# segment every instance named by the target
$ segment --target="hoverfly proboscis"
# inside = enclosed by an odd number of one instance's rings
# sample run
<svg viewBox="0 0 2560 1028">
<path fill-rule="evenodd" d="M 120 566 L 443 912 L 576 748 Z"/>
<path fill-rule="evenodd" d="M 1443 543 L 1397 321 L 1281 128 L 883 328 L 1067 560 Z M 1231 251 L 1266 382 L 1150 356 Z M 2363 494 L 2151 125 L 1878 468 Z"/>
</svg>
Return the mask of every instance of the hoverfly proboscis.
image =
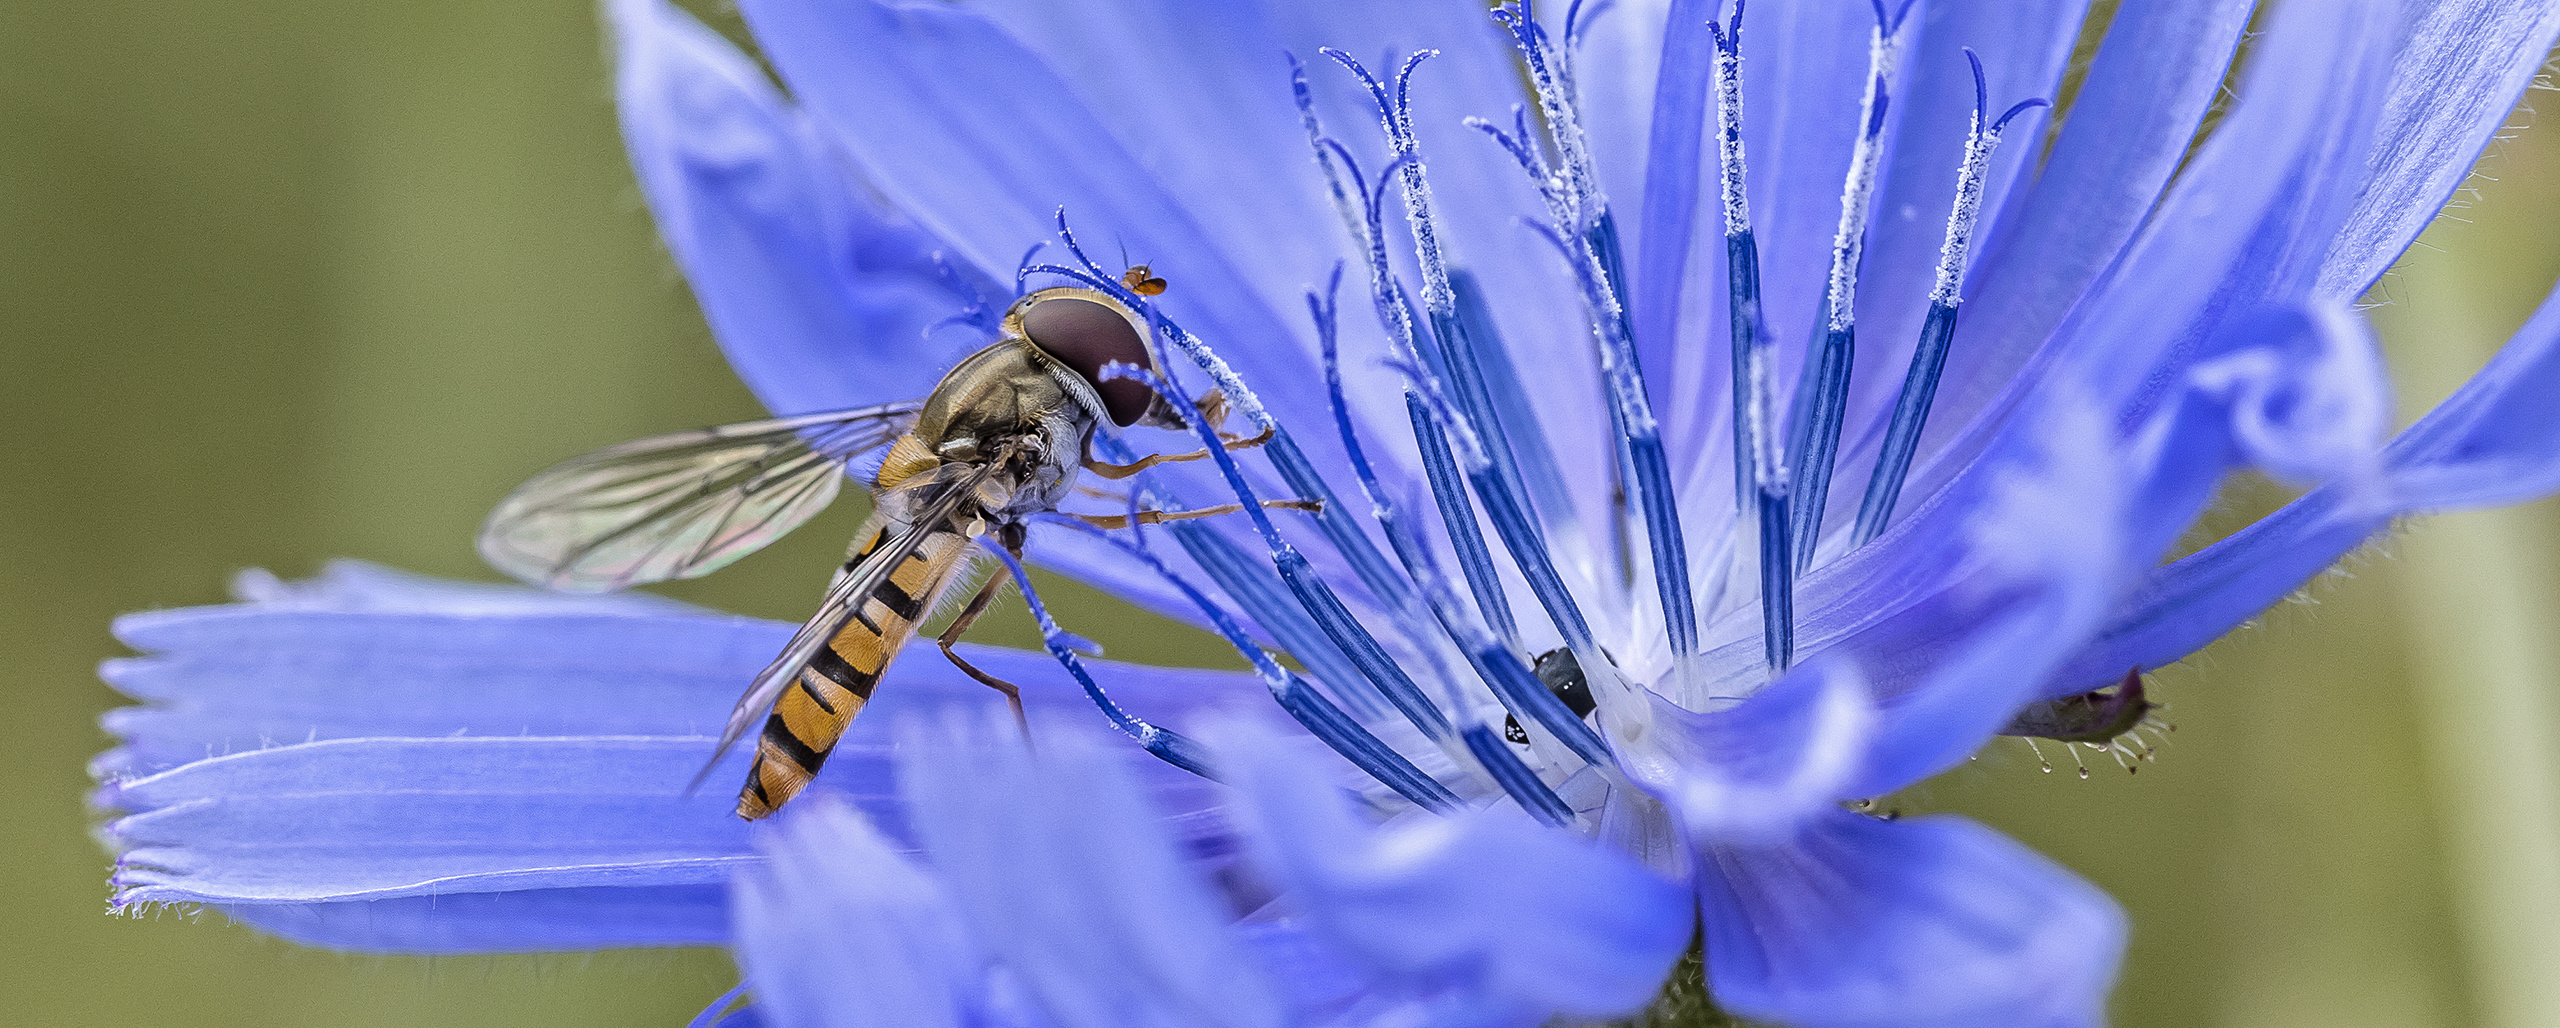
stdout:
<svg viewBox="0 0 2560 1028">
<path fill-rule="evenodd" d="M 762 547 L 811 518 L 837 495 L 849 461 L 888 446 L 869 484 L 876 505 L 816 611 L 748 687 L 728 716 L 712 765 L 762 716 L 763 726 L 736 812 L 751 821 L 771 814 L 810 783 L 897 653 L 959 581 L 976 539 L 987 534 L 1018 556 L 1030 515 L 1053 511 L 1084 470 L 1115 480 L 1160 463 L 1206 458 L 1208 451 L 1151 456 L 1129 464 L 1100 463 L 1087 450 L 1098 425 L 1185 427 L 1171 405 L 1135 380 L 1100 376 L 1115 361 L 1166 373 L 1153 359 L 1143 318 L 1117 297 L 1077 286 L 1029 292 L 1008 308 L 994 342 L 962 360 L 922 399 L 656 436 L 607 447 L 537 474 L 498 503 L 479 535 L 479 551 L 495 568 L 526 582 L 564 591 L 593 592 L 708 574 Z M 971 666 L 951 649 L 1009 579 L 994 574 L 940 635 L 941 652 L 971 677 L 1002 692 L 1022 719 L 1018 689 Z M 1233 504 L 1181 512 L 1140 512 L 1147 523 L 1233 511 Z M 1111 529 L 1127 524 L 1128 516 L 1074 515 Z M 1227 450 L 1260 445 L 1269 434 L 1250 438 L 1224 437 Z M 1161 291 L 1162 282 L 1141 265 L 1128 276 Z M 1307 501 L 1283 500 L 1266 505 L 1308 509 Z"/>
</svg>

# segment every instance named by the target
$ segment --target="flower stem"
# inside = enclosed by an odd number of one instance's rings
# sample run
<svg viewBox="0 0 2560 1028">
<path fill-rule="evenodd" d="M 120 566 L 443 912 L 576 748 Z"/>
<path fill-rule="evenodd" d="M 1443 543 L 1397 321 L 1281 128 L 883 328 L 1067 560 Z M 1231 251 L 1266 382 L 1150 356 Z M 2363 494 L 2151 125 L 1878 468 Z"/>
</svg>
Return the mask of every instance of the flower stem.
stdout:
<svg viewBox="0 0 2560 1028">
<path fill-rule="evenodd" d="M 1694 940 L 1689 950 L 1675 966 L 1654 1000 L 1645 1010 L 1629 1017 L 1603 1022 L 1554 1021 L 1549 1028 L 1752 1028 L 1751 1023 L 1724 1012 L 1714 1002 L 1704 978 L 1703 948 Z"/>
</svg>

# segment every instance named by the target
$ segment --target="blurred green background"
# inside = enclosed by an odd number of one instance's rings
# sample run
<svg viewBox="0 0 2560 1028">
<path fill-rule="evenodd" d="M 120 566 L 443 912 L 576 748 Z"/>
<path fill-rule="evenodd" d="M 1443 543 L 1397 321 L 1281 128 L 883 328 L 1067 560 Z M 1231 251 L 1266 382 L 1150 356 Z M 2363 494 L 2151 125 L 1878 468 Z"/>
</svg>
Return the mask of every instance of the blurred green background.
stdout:
<svg viewBox="0 0 2560 1028">
<path fill-rule="evenodd" d="M 229 574 L 256 565 L 294 577 L 342 554 L 437 574 L 486 578 L 469 540 L 488 504 L 531 469 L 610 440 L 759 413 L 721 363 L 652 229 L 619 152 L 598 25 L 588 3 L 99 2 L 0 8 L 0 479 L 0 688 L 7 701 L 0 793 L 0 1012 L 19 1023 L 57 1025 L 677 1025 L 733 980 L 722 955 L 696 951 L 463 959 L 354 957 L 303 950 L 206 916 L 105 917 L 105 859 L 86 834 L 84 759 L 106 744 L 94 718 L 118 701 L 91 675 L 118 612 L 219 601 Z M 2135 941 L 2116 1004 L 2119 1025 L 2526 1026 L 2555 1023 L 2543 984 L 2560 972 L 2560 704 L 2553 695 L 2560 511 L 2543 506 L 2422 521 L 2236 637 L 2157 677 L 2178 732 L 2143 773 L 2041 774 L 2024 748 L 2005 743 L 1898 804 L 1975 813 L 2093 878 L 2131 909 Z M 2560 270 L 2560 132 L 2523 128 L 2500 145 L 2469 195 L 2389 281 L 2375 319 L 2390 340 L 2408 417 L 2448 391 L 2518 324 Z M 795 621 L 859 513 L 848 508 L 718 577 L 671 591 L 699 602 Z M 1060 585 L 1062 615 L 1128 660 L 1228 663 L 1214 644 Z M 2282 499 L 2272 488 L 2241 483 L 2205 531 L 2226 531 Z M 1019 644 L 1034 638 L 1015 612 L 990 637 Z"/>
</svg>

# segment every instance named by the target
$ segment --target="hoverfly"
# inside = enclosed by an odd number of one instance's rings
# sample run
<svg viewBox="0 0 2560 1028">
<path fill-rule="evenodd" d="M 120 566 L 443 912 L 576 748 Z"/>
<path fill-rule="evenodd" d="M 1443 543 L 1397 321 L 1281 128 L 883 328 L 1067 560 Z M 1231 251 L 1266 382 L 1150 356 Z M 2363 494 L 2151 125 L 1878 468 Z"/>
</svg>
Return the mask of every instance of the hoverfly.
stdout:
<svg viewBox="0 0 2560 1028">
<path fill-rule="evenodd" d="M 1187 427 L 1170 404 L 1135 380 L 1100 378 L 1104 365 L 1119 361 L 1166 374 L 1152 359 L 1142 317 L 1116 297 L 1090 288 L 1057 287 L 1030 292 L 1008 308 L 996 341 L 959 362 L 923 399 L 662 435 L 607 447 L 539 473 L 501 500 L 482 529 L 478 549 L 494 567 L 527 582 L 565 591 L 598 591 L 707 574 L 751 553 L 808 520 L 833 499 L 853 458 L 888 447 L 869 483 L 876 505 L 815 613 L 748 687 L 727 720 L 714 762 L 762 715 L 763 728 L 736 813 L 750 820 L 770 815 L 809 784 L 900 648 L 961 579 L 974 541 L 987 533 L 1018 555 L 1030 515 L 1054 510 L 1084 469 L 1117 480 L 1158 463 L 1206 458 L 1207 452 L 1151 456 L 1123 466 L 1098 462 L 1086 450 L 1102 418 L 1118 426 Z M 1002 691 L 1021 719 L 1018 689 L 967 664 L 951 648 L 1008 581 L 1000 574 L 990 578 L 938 639 L 943 653 L 972 678 Z M 1191 511 L 1138 513 L 1144 523 L 1230 512 L 1233 504 Z M 1215 422 L 1224 407 L 1215 391 L 1203 397 L 1204 416 Z M 1123 527 L 1130 518 L 1077 515 L 1106 528 Z M 1221 437 L 1228 450 L 1260 445 L 1257 438 Z M 1163 284 L 1141 265 L 1129 277 L 1161 289 Z M 1308 509 L 1305 501 L 1273 501 L 1270 505 Z"/>
</svg>

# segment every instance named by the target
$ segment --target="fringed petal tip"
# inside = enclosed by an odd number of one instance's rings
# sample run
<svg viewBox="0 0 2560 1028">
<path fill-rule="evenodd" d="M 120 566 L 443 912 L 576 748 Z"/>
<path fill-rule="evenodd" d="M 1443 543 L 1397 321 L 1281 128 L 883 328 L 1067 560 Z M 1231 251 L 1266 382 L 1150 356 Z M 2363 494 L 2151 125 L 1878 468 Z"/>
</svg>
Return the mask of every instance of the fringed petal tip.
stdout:
<svg viewBox="0 0 2560 1028">
<path fill-rule="evenodd" d="M 790 630 L 782 624 L 557 597 L 512 587 L 444 583 L 343 563 L 315 582 L 289 585 L 256 575 L 243 584 L 244 603 L 129 617 L 126 638 L 147 655 L 110 661 L 102 672 L 121 690 L 147 702 L 109 712 L 105 722 L 122 743 L 92 761 L 101 845 L 121 856 L 114 884 L 120 904 L 204 902 L 256 926 L 318 947 L 370 951 L 530 951 L 725 941 L 728 919 L 723 881 L 753 856 L 744 826 L 729 813 L 744 754 L 713 772 L 709 788 L 683 793 L 713 745 L 705 733 Z M 885 832 L 906 830 L 895 800 L 888 731 L 900 718 L 941 709 L 1000 707 L 997 696 L 934 655 L 908 660 L 841 744 L 814 788 L 869 806 Z M 1180 720 L 1232 703 L 1241 675 L 1094 662 L 1131 707 Z M 1083 724 L 1096 714 L 1041 655 L 963 646 L 972 664 L 1021 683 L 1034 725 Z M 1232 852 L 1206 784 L 1133 751 L 1128 756 L 1200 860 Z"/>
</svg>

